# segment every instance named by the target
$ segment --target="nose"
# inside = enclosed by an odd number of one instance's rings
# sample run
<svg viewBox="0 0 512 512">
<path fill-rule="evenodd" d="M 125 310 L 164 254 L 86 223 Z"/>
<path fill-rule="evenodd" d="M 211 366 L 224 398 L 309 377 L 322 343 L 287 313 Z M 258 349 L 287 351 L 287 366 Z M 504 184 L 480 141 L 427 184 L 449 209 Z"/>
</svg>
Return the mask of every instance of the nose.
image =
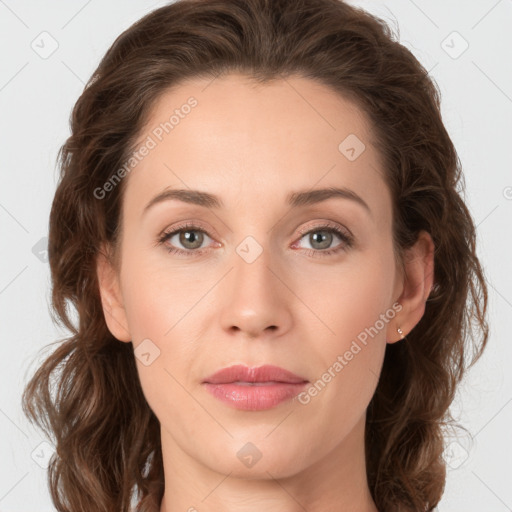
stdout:
<svg viewBox="0 0 512 512">
<path fill-rule="evenodd" d="M 264 249 L 252 240 L 252 244 L 239 246 L 233 257 L 233 269 L 226 277 L 219 292 L 222 299 L 221 319 L 222 327 L 229 335 L 244 335 L 248 338 L 260 338 L 280 336 L 289 330 L 292 322 L 291 303 L 294 296 L 286 285 L 286 278 L 279 266 L 276 258 L 272 258 L 270 249 Z"/>
</svg>

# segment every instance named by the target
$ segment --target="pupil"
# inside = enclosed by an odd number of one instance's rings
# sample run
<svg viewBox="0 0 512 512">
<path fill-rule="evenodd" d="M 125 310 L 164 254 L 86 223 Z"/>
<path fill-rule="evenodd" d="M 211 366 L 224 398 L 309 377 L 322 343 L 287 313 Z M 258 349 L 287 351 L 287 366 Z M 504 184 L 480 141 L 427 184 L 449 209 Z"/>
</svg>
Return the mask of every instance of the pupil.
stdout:
<svg viewBox="0 0 512 512">
<path fill-rule="evenodd" d="M 192 244 L 193 248 L 199 247 L 201 244 L 201 239 L 200 241 L 198 245 L 197 246 L 197 241 L 199 238 L 200 240 L 202 235 L 198 236 L 194 231 L 183 231 L 181 235 L 181 243 L 186 246 L 186 243 Z"/>
<path fill-rule="evenodd" d="M 332 234 L 325 231 L 319 232 L 321 231 L 315 233 L 318 233 L 310 235 L 312 236 L 314 242 L 318 242 L 320 244 L 320 248 L 325 248 L 329 246 L 330 244 L 330 238 L 328 237 L 332 237 Z M 320 232 L 320 236 L 316 235 Z"/>
</svg>

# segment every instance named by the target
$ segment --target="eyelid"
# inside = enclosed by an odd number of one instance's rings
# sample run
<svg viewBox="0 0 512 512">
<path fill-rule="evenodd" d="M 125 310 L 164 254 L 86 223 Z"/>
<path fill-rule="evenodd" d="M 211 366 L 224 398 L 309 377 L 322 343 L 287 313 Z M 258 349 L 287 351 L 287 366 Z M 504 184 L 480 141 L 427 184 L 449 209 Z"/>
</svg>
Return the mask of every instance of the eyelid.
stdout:
<svg viewBox="0 0 512 512">
<path fill-rule="evenodd" d="M 326 219 L 322 219 L 324 220 L 315 221 L 315 224 L 306 226 L 299 229 L 298 232 L 301 236 L 308 233 L 313 230 L 323 228 L 331 228 L 336 229 L 341 231 L 349 238 L 353 239 L 354 237 L 352 233 L 349 229 L 344 226 L 332 221 Z"/>
<path fill-rule="evenodd" d="M 173 233 L 188 229 L 194 230 L 201 231 L 211 238 L 215 237 L 218 238 L 218 236 L 214 230 L 206 227 L 201 221 L 195 220 L 187 220 L 189 221 L 178 222 L 172 225 L 168 226 L 161 231 L 157 237 L 157 240 L 160 240 L 170 234 Z"/>
<path fill-rule="evenodd" d="M 168 226 L 161 231 L 157 237 L 158 240 L 171 233 L 189 228 L 201 228 L 211 239 L 210 229 L 205 227 L 205 226 L 200 220 L 190 220 L 188 221 L 184 221 L 175 225 Z M 314 229 L 325 228 L 327 227 L 335 229 L 339 229 L 345 233 L 347 237 L 354 238 L 354 237 L 350 230 L 343 226 L 335 222 L 326 219 L 315 221 L 315 224 L 301 227 L 297 232 L 301 237 Z M 218 236 L 213 229 L 212 231 L 214 236 L 218 238 Z"/>
</svg>

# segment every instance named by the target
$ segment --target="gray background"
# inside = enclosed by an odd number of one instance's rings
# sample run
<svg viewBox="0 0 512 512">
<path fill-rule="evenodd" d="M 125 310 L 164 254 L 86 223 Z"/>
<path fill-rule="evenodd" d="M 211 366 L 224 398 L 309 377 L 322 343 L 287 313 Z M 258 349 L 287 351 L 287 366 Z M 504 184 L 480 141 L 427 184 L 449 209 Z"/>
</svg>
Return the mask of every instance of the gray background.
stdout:
<svg viewBox="0 0 512 512">
<path fill-rule="evenodd" d="M 138 0 L 45 2 L 0 0 L 0 97 L 1 119 L 0 130 L 1 180 L 0 195 L 1 257 L 0 292 L 1 329 L 0 386 L 0 512 L 53 511 L 47 487 L 45 465 L 53 449 L 24 417 L 19 404 L 23 386 L 36 367 L 35 354 L 40 348 L 66 334 L 52 323 L 49 312 L 50 282 L 45 250 L 49 212 L 57 179 L 56 154 L 69 134 L 68 121 L 71 109 L 96 65 L 117 35 L 146 13 L 166 3 Z M 400 0 L 385 2 L 354 0 L 350 2 L 384 18 L 400 29 L 400 40 L 422 62 L 439 85 L 442 95 L 443 119 L 459 153 L 466 176 L 466 198 L 478 228 L 479 254 L 489 281 L 491 335 L 487 352 L 466 378 L 453 407 L 454 413 L 474 437 L 473 444 L 464 434 L 452 439 L 446 454 L 449 470 L 445 494 L 438 511 L 503 512 L 512 510 L 512 488 L 510 481 L 512 398 L 512 378 L 510 368 L 512 345 L 507 325 L 512 313 L 512 281 L 510 269 L 512 198 L 510 135 L 512 131 L 512 87 L 511 52 L 512 0 L 482 0 L 477 2 Z"/>
</svg>

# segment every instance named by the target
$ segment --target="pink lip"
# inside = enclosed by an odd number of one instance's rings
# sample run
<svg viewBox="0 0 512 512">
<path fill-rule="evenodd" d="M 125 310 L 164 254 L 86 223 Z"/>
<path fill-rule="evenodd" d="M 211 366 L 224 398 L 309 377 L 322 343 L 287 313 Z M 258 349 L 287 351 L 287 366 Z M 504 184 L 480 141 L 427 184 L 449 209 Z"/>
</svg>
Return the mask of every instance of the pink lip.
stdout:
<svg viewBox="0 0 512 512">
<path fill-rule="evenodd" d="M 308 382 L 307 380 L 279 367 L 269 365 L 253 368 L 241 365 L 235 365 L 223 369 L 206 378 L 203 383 L 208 391 L 219 400 L 237 409 L 255 411 L 269 409 L 276 406 L 284 401 L 292 398 L 298 394 Z"/>
<path fill-rule="evenodd" d="M 294 384 L 307 381 L 305 379 L 277 366 L 267 365 L 252 368 L 242 365 L 234 365 L 222 369 L 207 377 L 203 382 L 214 384 L 221 384 L 237 382 L 237 381 L 254 383 L 273 382 L 290 383 Z"/>
</svg>

